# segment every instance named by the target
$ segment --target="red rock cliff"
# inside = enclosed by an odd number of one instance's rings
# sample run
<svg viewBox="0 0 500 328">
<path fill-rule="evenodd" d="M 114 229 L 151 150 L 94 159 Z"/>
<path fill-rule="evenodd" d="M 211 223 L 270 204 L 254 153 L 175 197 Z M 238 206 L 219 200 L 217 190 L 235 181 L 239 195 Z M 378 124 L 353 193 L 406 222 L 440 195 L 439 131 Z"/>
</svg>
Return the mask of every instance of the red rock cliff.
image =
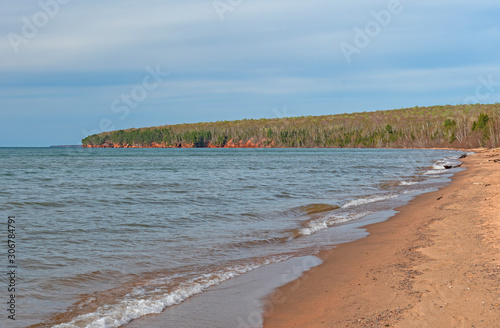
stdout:
<svg viewBox="0 0 500 328">
<path fill-rule="evenodd" d="M 85 144 L 81 147 L 86 148 L 194 148 L 194 144 L 182 143 L 173 144 L 159 143 L 154 142 L 148 145 L 129 144 L 125 143 L 123 144 L 119 144 L 111 142 L 106 142 L 97 145 L 91 144 Z M 256 141 L 252 138 L 246 141 L 240 140 L 235 142 L 233 139 L 229 140 L 224 146 L 213 145 L 209 143 L 205 148 L 272 148 L 276 146 L 274 141 L 266 139 L 258 140 Z"/>
</svg>

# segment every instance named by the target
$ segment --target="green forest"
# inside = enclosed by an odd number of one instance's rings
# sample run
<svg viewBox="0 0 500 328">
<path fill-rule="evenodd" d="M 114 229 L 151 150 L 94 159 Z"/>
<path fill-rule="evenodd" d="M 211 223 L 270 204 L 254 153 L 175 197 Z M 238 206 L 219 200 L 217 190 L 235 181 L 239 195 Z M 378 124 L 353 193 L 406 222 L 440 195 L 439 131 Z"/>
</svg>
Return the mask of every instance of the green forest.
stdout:
<svg viewBox="0 0 500 328">
<path fill-rule="evenodd" d="M 192 147 L 196 148 L 213 147 L 260 147 L 293 148 L 297 147 L 308 148 L 460 148 L 493 147 L 499 146 L 500 132 L 500 104 L 452 105 L 410 108 L 390 110 L 319 116 L 310 116 L 269 119 L 247 119 L 235 121 L 223 121 L 203 123 L 168 125 L 106 132 L 89 136 L 82 140 L 83 147 Z"/>
</svg>

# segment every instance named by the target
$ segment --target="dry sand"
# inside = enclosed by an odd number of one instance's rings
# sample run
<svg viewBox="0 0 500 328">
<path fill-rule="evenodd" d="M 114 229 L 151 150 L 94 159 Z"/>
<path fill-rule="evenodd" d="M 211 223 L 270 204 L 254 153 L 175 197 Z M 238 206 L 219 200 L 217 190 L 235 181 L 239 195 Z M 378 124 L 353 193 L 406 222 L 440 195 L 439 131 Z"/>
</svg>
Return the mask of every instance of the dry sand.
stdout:
<svg viewBox="0 0 500 328">
<path fill-rule="evenodd" d="M 323 264 L 308 271 L 303 277 L 276 290 L 268 299 L 272 305 L 265 314 L 264 327 L 453 327 L 500 328 L 500 150 L 477 150 L 476 154 L 465 159 L 464 164 L 468 169 L 454 176 L 452 184 L 438 191 L 419 196 L 408 205 L 399 209 L 399 213 L 388 221 L 368 226 L 369 236 L 354 242 L 340 245 L 331 250 L 321 252 L 318 256 L 324 260 Z"/>
</svg>

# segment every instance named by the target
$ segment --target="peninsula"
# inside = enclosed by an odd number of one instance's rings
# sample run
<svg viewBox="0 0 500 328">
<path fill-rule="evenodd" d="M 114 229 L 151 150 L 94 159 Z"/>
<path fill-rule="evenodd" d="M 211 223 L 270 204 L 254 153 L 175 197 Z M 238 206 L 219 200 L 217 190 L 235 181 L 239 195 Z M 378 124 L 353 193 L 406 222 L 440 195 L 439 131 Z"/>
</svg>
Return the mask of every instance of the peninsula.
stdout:
<svg viewBox="0 0 500 328">
<path fill-rule="evenodd" d="M 89 136 L 82 140 L 83 147 L 89 148 L 266 148 L 461 148 L 492 147 L 498 145 L 500 137 L 500 104 L 496 104 L 454 105 L 409 108 L 392 110 L 320 116 L 291 117 L 271 119 L 247 120 L 170 125 L 105 132 Z"/>
</svg>

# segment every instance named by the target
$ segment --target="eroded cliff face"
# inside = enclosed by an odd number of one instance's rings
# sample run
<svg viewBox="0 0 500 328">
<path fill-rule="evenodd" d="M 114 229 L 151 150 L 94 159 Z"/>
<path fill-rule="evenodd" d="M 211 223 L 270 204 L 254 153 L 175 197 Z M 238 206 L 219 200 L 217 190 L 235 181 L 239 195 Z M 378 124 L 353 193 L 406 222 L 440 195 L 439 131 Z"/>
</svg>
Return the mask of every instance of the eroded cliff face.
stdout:
<svg viewBox="0 0 500 328">
<path fill-rule="evenodd" d="M 121 144 L 110 142 L 104 142 L 104 143 L 95 145 L 93 144 L 85 144 L 81 147 L 86 148 L 195 148 L 194 143 L 175 143 L 177 144 L 158 143 L 154 142 L 148 145 L 126 144 L 128 143 Z M 252 138 L 246 141 L 242 140 L 238 141 L 230 140 L 223 146 L 217 145 L 213 145 L 208 143 L 206 147 L 200 147 L 203 148 L 272 148 L 277 146 L 274 141 L 267 139 L 257 140 L 257 141 Z"/>
</svg>

